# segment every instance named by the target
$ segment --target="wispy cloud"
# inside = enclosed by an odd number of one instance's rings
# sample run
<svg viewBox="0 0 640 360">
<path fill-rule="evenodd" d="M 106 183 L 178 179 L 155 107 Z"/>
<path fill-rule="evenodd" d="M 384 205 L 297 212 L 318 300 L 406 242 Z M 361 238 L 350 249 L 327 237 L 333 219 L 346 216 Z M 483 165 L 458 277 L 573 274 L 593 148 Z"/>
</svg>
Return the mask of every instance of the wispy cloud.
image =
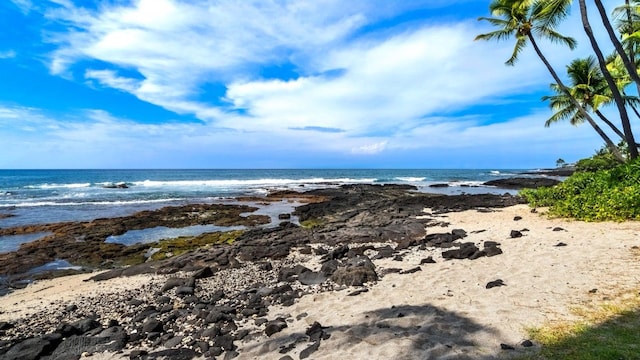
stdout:
<svg viewBox="0 0 640 360">
<path fill-rule="evenodd" d="M 476 34 L 491 30 L 474 18 L 445 22 L 417 18 L 409 25 L 375 28 L 379 21 L 413 9 L 452 3 L 441 1 L 412 1 L 394 2 L 362 0 L 279 1 L 139 0 L 129 2 L 101 2 L 96 10 L 77 6 L 67 0 L 55 0 L 56 7 L 46 10 L 47 20 L 65 25 L 64 30 L 46 34 L 55 50 L 50 55 L 50 73 L 71 77 L 80 74 L 92 87 L 116 89 L 179 114 L 193 115 L 203 121 L 199 124 L 140 124 L 130 119 L 117 119 L 104 110 L 83 110 L 65 117 L 44 115 L 43 111 L 23 109 L 24 127 L 42 131 L 42 143 L 91 162 L 89 155 L 109 154 L 115 159 L 134 153 L 141 159 L 151 159 L 151 154 L 171 152 L 176 158 L 237 159 L 275 152 L 288 155 L 297 150 L 300 156 L 374 156 L 419 151 L 465 150 L 531 143 L 534 136 L 538 144 L 562 134 L 570 142 L 585 139 L 583 134 L 563 125 L 553 131 L 543 128 L 545 110 L 521 109 L 498 125 L 486 114 L 471 112 L 476 105 L 489 106 L 544 87 L 552 81 L 533 53 L 525 53 L 515 69 L 502 64 L 510 56 L 510 45 L 472 41 Z M 266 67 L 285 67 L 291 70 L 287 77 L 267 76 L 262 70 Z M 563 65 L 573 54 L 549 51 L 551 61 Z M 203 100 L 202 93 L 212 83 L 224 90 Z M 5 137 L 4 141 L 17 145 L 18 140 Z M 29 1 L 11 0 L 26 6 Z M 453 115 L 469 111 L 469 116 Z M 584 143 L 591 147 L 593 137 Z"/>
<path fill-rule="evenodd" d="M 382 142 L 371 144 L 363 145 L 352 149 L 352 153 L 357 154 L 376 154 L 381 152 L 385 149 L 387 145 L 387 141 L 382 141 Z"/>
<path fill-rule="evenodd" d="M 13 50 L 8 50 L 4 51 L 0 51 L 0 59 L 11 59 L 16 57 L 17 55 L 17 53 Z"/>
<path fill-rule="evenodd" d="M 10 0 L 14 5 L 18 7 L 23 14 L 28 14 L 34 7 L 34 6 L 31 0 Z"/>
</svg>

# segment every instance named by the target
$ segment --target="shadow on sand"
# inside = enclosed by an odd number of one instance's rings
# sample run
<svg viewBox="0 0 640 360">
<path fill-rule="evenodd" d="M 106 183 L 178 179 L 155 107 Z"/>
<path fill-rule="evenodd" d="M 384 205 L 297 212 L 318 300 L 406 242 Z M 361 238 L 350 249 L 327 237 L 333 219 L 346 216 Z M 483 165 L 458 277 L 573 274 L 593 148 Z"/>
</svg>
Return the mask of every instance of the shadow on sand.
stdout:
<svg viewBox="0 0 640 360">
<path fill-rule="evenodd" d="M 521 348 L 513 350 L 501 350 L 499 341 L 496 346 L 488 347 L 487 343 L 495 343 L 490 339 L 498 339 L 499 335 L 496 330 L 479 324 L 461 315 L 429 305 L 415 306 L 406 305 L 379 309 L 363 313 L 359 319 L 353 319 L 353 324 L 340 326 L 324 327 L 320 330 L 310 331 L 313 326 L 307 328 L 307 332 L 290 332 L 284 331 L 251 347 L 245 347 L 243 350 L 261 357 L 278 359 L 287 355 L 294 359 L 314 358 L 329 358 L 338 354 L 340 358 L 365 357 L 376 359 L 491 359 L 510 358 L 517 355 L 522 355 L 525 350 Z M 480 344 L 479 339 L 483 339 L 484 346 Z"/>
</svg>

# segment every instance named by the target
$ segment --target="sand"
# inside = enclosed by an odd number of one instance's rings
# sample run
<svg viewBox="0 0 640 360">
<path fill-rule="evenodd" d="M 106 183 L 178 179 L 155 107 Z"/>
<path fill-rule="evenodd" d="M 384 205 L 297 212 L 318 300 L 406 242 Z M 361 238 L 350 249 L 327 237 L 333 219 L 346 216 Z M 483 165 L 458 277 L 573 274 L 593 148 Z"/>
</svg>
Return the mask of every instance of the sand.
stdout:
<svg viewBox="0 0 640 360">
<path fill-rule="evenodd" d="M 465 229 L 469 236 L 464 240 L 481 244 L 485 241 L 498 241 L 504 254 L 472 260 L 442 260 L 441 250 L 409 251 L 402 262 L 386 259 L 374 261 L 378 269 L 393 268 L 411 269 L 420 266 L 420 260 L 431 255 L 437 263 L 421 265 L 421 271 L 409 274 L 387 274 L 379 281 L 367 286 L 368 292 L 348 297 L 354 288 L 303 296 L 291 307 L 271 307 L 268 318 L 273 319 L 281 315 L 290 315 L 293 319 L 283 331 L 268 338 L 264 335 L 249 342 L 238 342 L 240 359 L 278 359 L 285 355 L 277 352 L 280 347 L 293 344 L 313 322 L 319 322 L 330 336 L 310 358 L 317 359 L 410 359 L 451 358 L 492 359 L 529 351 L 518 344 L 528 338 L 527 329 L 552 322 L 577 319 L 574 308 L 604 302 L 624 292 L 640 288 L 640 262 L 638 258 L 640 243 L 640 222 L 607 223 L 589 223 L 546 218 L 522 205 L 488 212 L 470 211 L 431 216 L 429 209 L 425 209 L 425 216 L 436 217 L 450 226 L 428 228 L 429 233 L 449 232 L 453 229 Z M 135 288 L 150 278 L 142 276 L 96 283 L 81 281 L 90 275 L 79 275 L 36 283 L 0 299 L 0 321 L 6 321 L 45 309 L 48 303 L 58 300 L 72 300 L 78 297 Z M 300 342 L 285 354 L 297 359 L 309 343 Z M 501 278 L 506 286 L 486 288 L 487 283 Z M 521 230 L 524 237 L 510 238 L 510 230 Z M 500 344 L 512 345 L 516 350 L 501 350 Z M 119 358 L 119 354 L 93 358 Z"/>
<path fill-rule="evenodd" d="M 513 351 L 502 351 L 499 344 L 509 344 L 516 348 L 515 352 L 526 351 L 517 344 L 528 338 L 526 329 L 549 322 L 576 319 L 572 309 L 576 306 L 603 301 L 627 289 L 640 288 L 640 263 L 632 248 L 640 245 L 640 222 L 612 223 L 588 223 L 555 219 L 550 220 L 522 205 L 485 213 L 473 211 L 446 214 L 441 220 L 451 223 L 448 227 L 427 229 L 430 233 L 445 232 L 458 228 L 466 230 L 470 235 L 464 240 L 479 243 L 489 240 L 499 242 L 504 253 L 493 257 L 474 260 L 442 261 L 438 251 L 413 252 L 400 263 L 390 260 L 376 262 L 376 266 L 412 268 L 420 264 L 420 260 L 432 254 L 437 263 L 421 265 L 422 271 L 411 274 L 388 274 L 365 293 L 351 297 L 348 290 L 306 296 L 290 308 L 273 309 L 270 316 L 276 317 L 278 313 L 297 315 L 308 314 L 266 343 L 257 342 L 245 347 L 244 358 L 279 358 L 263 351 L 289 344 L 315 321 L 330 328 L 331 338 L 323 342 L 313 359 L 351 358 L 356 359 L 391 359 L 463 358 L 467 356 L 476 359 L 513 355 Z M 507 286 L 486 289 L 487 283 L 501 278 Z M 528 229 L 521 238 L 510 238 L 510 231 Z M 306 344 L 287 353 L 295 358 Z M 559 226 L 564 231 L 552 231 Z M 554 246 L 562 242 L 568 246 Z M 516 216 L 523 218 L 514 222 Z"/>
</svg>

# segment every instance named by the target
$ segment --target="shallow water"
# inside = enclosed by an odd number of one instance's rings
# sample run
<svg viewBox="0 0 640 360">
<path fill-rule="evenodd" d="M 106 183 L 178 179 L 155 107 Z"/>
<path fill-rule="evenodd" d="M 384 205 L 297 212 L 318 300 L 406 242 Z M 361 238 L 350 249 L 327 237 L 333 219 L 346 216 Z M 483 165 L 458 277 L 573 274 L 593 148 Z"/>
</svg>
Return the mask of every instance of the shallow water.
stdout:
<svg viewBox="0 0 640 360">
<path fill-rule="evenodd" d="M 141 243 L 150 243 L 165 239 L 170 239 L 185 236 L 197 236 L 204 233 L 243 230 L 247 228 L 244 226 L 230 226 L 230 227 L 210 225 L 196 225 L 180 228 L 170 228 L 162 226 L 139 230 L 131 230 L 121 235 L 111 236 L 108 237 L 105 242 L 122 244 L 128 246 Z"/>
<path fill-rule="evenodd" d="M 52 234 L 51 232 L 41 232 L 37 233 L 25 234 L 20 235 L 0 236 L 0 253 L 5 253 L 14 251 L 18 250 L 21 244 L 36 241 Z"/>
</svg>

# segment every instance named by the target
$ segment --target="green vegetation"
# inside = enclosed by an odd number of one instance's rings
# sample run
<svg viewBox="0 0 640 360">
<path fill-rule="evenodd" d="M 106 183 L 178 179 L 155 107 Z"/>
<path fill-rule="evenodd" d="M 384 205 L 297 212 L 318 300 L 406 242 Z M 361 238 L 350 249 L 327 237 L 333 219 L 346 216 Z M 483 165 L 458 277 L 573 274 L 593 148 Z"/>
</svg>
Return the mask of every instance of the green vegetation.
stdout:
<svg viewBox="0 0 640 360">
<path fill-rule="evenodd" d="M 616 301 L 601 305 L 594 308 L 576 310 L 576 314 L 583 319 L 579 321 L 559 323 L 529 330 L 529 334 L 536 343 L 542 345 L 539 353 L 523 357 L 522 360 L 531 359 L 601 360 L 637 359 L 640 352 L 640 303 L 640 297 L 637 292 L 616 296 Z"/>
<path fill-rule="evenodd" d="M 601 0 L 595 0 L 589 4 L 589 13 L 586 0 L 579 0 L 580 17 L 584 32 L 589 40 L 594 56 L 574 60 L 567 68 L 567 86 L 546 58 L 540 44 L 542 39 L 562 45 L 571 50 L 577 46 L 575 39 L 560 34 L 556 29 L 569 15 L 573 0 L 492 0 L 489 4 L 490 17 L 479 17 L 494 27 L 494 31 L 478 35 L 475 40 L 513 40 L 515 44 L 511 56 L 505 63 L 513 67 L 524 49 L 529 43 L 555 82 L 551 86 L 554 95 L 546 96 L 542 100 L 548 100 L 554 113 L 546 122 L 547 126 L 561 120 L 568 120 L 576 126 L 586 121 L 603 140 L 612 156 L 620 163 L 638 158 L 639 145 L 635 140 L 630 119 L 631 112 L 640 119 L 640 97 L 627 95 L 626 88 L 633 86 L 635 94 L 640 93 L 640 76 L 638 72 L 640 65 L 640 0 L 627 0 L 614 10 L 612 24 Z M 607 33 L 597 37 L 590 24 L 589 14 L 597 13 Z M 629 145 L 626 157 L 599 123 L 606 124 L 606 129 Z M 601 110 L 605 106 L 616 107 L 618 118 L 610 119 L 604 116 Z M 614 52 L 608 55 L 603 54 L 602 48 L 615 48 Z"/>
<path fill-rule="evenodd" d="M 589 158 L 582 159 L 577 162 L 575 166 L 576 171 L 581 172 L 596 172 L 602 170 L 607 170 L 615 168 L 620 166 L 620 162 L 609 152 L 604 149 L 602 149 L 593 156 Z"/>
<path fill-rule="evenodd" d="M 116 263 L 124 266 L 141 264 L 148 260 L 147 252 L 151 249 L 157 249 L 157 252 L 150 256 L 151 260 L 161 260 L 182 254 L 200 248 L 216 245 L 231 244 L 240 236 L 245 232 L 239 230 L 235 231 L 206 233 L 196 236 L 186 236 L 169 239 L 165 239 L 155 242 L 147 244 L 138 244 L 127 247 L 123 256 L 119 257 Z"/>
<path fill-rule="evenodd" d="M 580 161 L 577 165 L 578 172 L 561 184 L 552 188 L 522 191 L 522 195 L 535 207 L 550 207 L 550 215 L 575 218 L 588 221 L 640 219 L 640 164 L 638 160 L 638 147 L 631 127 L 630 112 L 640 119 L 640 97 L 627 95 L 625 90 L 633 85 L 635 94 L 640 93 L 640 75 L 637 70 L 640 65 L 640 0 L 627 0 L 614 10 L 612 24 L 601 1 L 595 0 L 588 7 L 595 7 L 591 14 L 597 13 L 608 36 L 596 36 L 591 27 L 586 0 L 579 0 L 580 19 L 594 55 L 572 61 L 567 67 L 567 86 L 545 56 L 538 40 L 545 39 L 573 50 L 577 44 L 575 40 L 557 32 L 557 28 L 570 14 L 572 0 L 493 0 L 488 4 L 491 16 L 478 18 L 493 26 L 495 30 L 477 36 L 475 40 L 513 40 L 515 44 L 511 56 L 505 63 L 513 67 L 524 49 L 529 43 L 556 83 L 551 84 L 553 95 L 543 97 L 549 104 L 554 113 L 546 122 L 546 126 L 562 120 L 569 120 L 574 126 L 587 122 L 606 144 L 606 150 L 589 159 Z M 615 106 L 617 119 L 609 119 L 601 111 L 604 106 Z M 630 146 L 618 146 L 599 124 L 606 124 L 606 129 L 617 136 L 620 142 Z M 615 47 L 614 52 L 605 57 L 598 41 L 605 42 L 605 48 Z M 559 159 L 558 165 L 564 164 L 564 160 Z"/>
<path fill-rule="evenodd" d="M 322 226 L 325 222 L 325 221 L 321 219 L 317 219 L 313 218 L 315 219 L 309 219 L 301 222 L 300 225 L 304 228 L 311 229 Z"/>
<path fill-rule="evenodd" d="M 151 245 L 151 248 L 159 248 L 159 251 L 152 255 L 150 259 L 159 260 L 182 254 L 186 252 L 211 245 L 232 244 L 243 232 L 242 230 L 234 231 L 207 233 L 197 236 L 180 237 L 173 239 L 165 239 Z"/>
<path fill-rule="evenodd" d="M 610 158 L 606 158 L 606 154 L 600 154 L 582 163 L 582 167 L 593 167 L 598 171 L 592 172 L 579 171 L 568 178 L 562 183 L 550 188 L 540 188 L 536 190 L 527 189 L 522 191 L 521 195 L 527 200 L 532 207 L 549 207 L 549 214 L 553 216 L 573 218 L 588 221 L 603 221 L 607 220 L 622 221 L 629 219 L 640 220 L 640 160 L 630 161 L 624 164 L 619 164 L 612 168 L 607 168 L 615 161 Z"/>
</svg>

